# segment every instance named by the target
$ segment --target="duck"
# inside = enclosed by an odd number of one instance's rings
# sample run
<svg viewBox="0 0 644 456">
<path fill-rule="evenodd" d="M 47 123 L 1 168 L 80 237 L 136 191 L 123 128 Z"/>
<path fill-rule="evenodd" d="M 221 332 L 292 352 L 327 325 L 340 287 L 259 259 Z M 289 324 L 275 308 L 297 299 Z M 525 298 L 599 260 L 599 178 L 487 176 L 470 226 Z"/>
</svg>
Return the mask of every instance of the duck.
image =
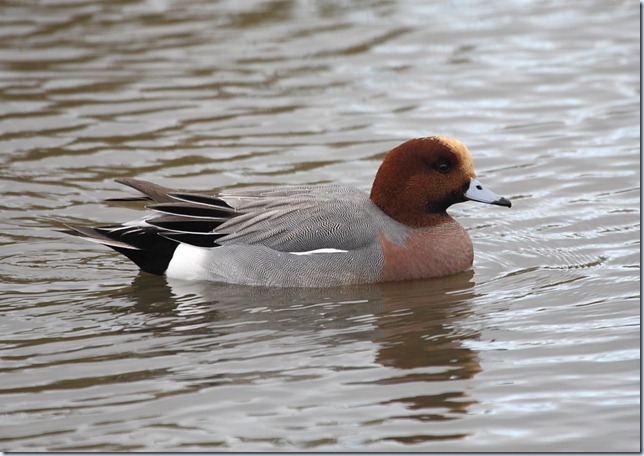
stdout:
<svg viewBox="0 0 644 456">
<path fill-rule="evenodd" d="M 130 178 L 120 178 L 115 180 L 140 192 L 143 196 L 125 199 L 143 199 L 147 201 L 145 217 L 130 222 L 93 227 L 67 223 L 63 232 L 109 247 L 124 255 L 144 272 L 176 279 L 274 287 L 326 287 L 433 278 L 460 273 L 472 268 L 474 255 L 472 242 L 467 230 L 446 212 L 454 204 L 470 201 L 511 208 L 511 202 L 485 187 L 476 176 L 470 151 L 458 140 L 444 136 L 431 136 L 409 140 L 387 152 L 376 174 L 370 193 L 344 185 L 306 185 L 280 186 L 248 190 L 226 190 L 213 194 L 177 191 L 151 182 Z"/>
</svg>

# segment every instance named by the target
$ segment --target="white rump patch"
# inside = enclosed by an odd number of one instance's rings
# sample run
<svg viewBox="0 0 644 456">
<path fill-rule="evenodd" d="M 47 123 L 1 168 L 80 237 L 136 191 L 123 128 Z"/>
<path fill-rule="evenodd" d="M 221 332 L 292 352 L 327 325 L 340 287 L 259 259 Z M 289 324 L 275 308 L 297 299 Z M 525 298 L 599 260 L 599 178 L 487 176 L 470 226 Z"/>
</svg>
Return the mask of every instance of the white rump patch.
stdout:
<svg viewBox="0 0 644 456">
<path fill-rule="evenodd" d="M 191 280 L 203 280 L 208 278 L 205 268 L 207 261 L 207 255 L 210 250 L 205 248 L 183 243 L 181 243 L 176 247 L 175 251 L 166 271 L 166 276 L 176 278 Z"/>
<path fill-rule="evenodd" d="M 346 253 L 349 251 L 345 250 L 330 248 L 320 248 L 322 249 L 310 250 L 312 251 L 296 252 L 287 252 L 294 255 L 310 255 L 315 254 L 336 253 Z"/>
</svg>

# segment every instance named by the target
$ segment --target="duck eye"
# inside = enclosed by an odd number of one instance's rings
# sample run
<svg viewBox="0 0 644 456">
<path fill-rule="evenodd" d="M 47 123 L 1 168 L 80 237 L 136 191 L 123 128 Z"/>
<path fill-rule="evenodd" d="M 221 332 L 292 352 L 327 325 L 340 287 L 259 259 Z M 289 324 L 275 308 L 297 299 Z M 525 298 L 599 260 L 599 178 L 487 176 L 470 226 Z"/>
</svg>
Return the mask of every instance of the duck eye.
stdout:
<svg viewBox="0 0 644 456">
<path fill-rule="evenodd" d="M 445 162 L 440 162 L 436 164 L 435 167 L 439 172 L 444 173 L 448 172 L 450 168 L 449 164 Z"/>
</svg>

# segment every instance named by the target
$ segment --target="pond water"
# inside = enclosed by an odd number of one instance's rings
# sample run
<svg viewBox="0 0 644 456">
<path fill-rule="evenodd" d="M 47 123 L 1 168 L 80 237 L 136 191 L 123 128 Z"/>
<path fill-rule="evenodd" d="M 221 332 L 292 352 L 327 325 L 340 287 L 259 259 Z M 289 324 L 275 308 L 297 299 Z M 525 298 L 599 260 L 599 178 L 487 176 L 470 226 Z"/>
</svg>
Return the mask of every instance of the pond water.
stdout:
<svg viewBox="0 0 644 456">
<path fill-rule="evenodd" d="M 558 2 L 530 1 L 220 1 L 136 0 L 112 2 L 66 1 L 4 1 L 0 7 L 0 186 L 2 190 L 0 242 L 0 451 L 140 450 L 259 451 L 639 451 L 640 445 L 640 140 L 639 9 L 636 2 L 593 0 Z M 450 211 L 469 230 L 475 246 L 474 270 L 441 279 L 331 289 L 289 290 L 178 282 L 144 274 L 117 253 L 57 232 L 63 221 L 85 224 L 123 222 L 140 216 L 136 206 L 105 203 L 104 199 L 133 195 L 113 179 L 133 176 L 190 191 L 263 185 L 340 183 L 368 189 L 384 153 L 407 139 L 438 134 L 453 136 L 470 147 L 481 182 L 514 202 L 511 209 L 468 203 Z"/>
</svg>

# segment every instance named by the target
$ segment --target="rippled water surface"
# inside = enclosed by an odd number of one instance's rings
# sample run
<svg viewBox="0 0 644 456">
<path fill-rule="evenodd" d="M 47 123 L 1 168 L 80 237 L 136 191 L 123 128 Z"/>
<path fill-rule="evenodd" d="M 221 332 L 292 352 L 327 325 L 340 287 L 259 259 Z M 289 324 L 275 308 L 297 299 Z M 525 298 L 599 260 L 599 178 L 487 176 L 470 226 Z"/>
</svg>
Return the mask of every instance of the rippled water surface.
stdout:
<svg viewBox="0 0 644 456">
<path fill-rule="evenodd" d="M 2 189 L 0 243 L 0 450 L 184 450 L 451 451 L 640 450 L 640 300 L 639 13 L 636 1 L 572 1 L 216 1 L 132 0 L 125 2 L 59 1 L 4 1 L 0 6 L 0 185 Z M 470 147 L 481 181 L 514 202 L 511 209 L 468 203 L 450 210 L 472 235 L 476 254 L 473 271 L 442 279 L 333 289 L 287 290 L 176 282 L 144 274 L 111 250 L 58 233 L 62 222 L 107 223 L 137 218 L 136 206 L 105 203 L 104 199 L 132 195 L 113 180 L 130 175 L 189 191 L 258 185 L 340 183 L 368 189 L 384 152 L 408 139 L 435 134 L 455 136 Z"/>
</svg>

